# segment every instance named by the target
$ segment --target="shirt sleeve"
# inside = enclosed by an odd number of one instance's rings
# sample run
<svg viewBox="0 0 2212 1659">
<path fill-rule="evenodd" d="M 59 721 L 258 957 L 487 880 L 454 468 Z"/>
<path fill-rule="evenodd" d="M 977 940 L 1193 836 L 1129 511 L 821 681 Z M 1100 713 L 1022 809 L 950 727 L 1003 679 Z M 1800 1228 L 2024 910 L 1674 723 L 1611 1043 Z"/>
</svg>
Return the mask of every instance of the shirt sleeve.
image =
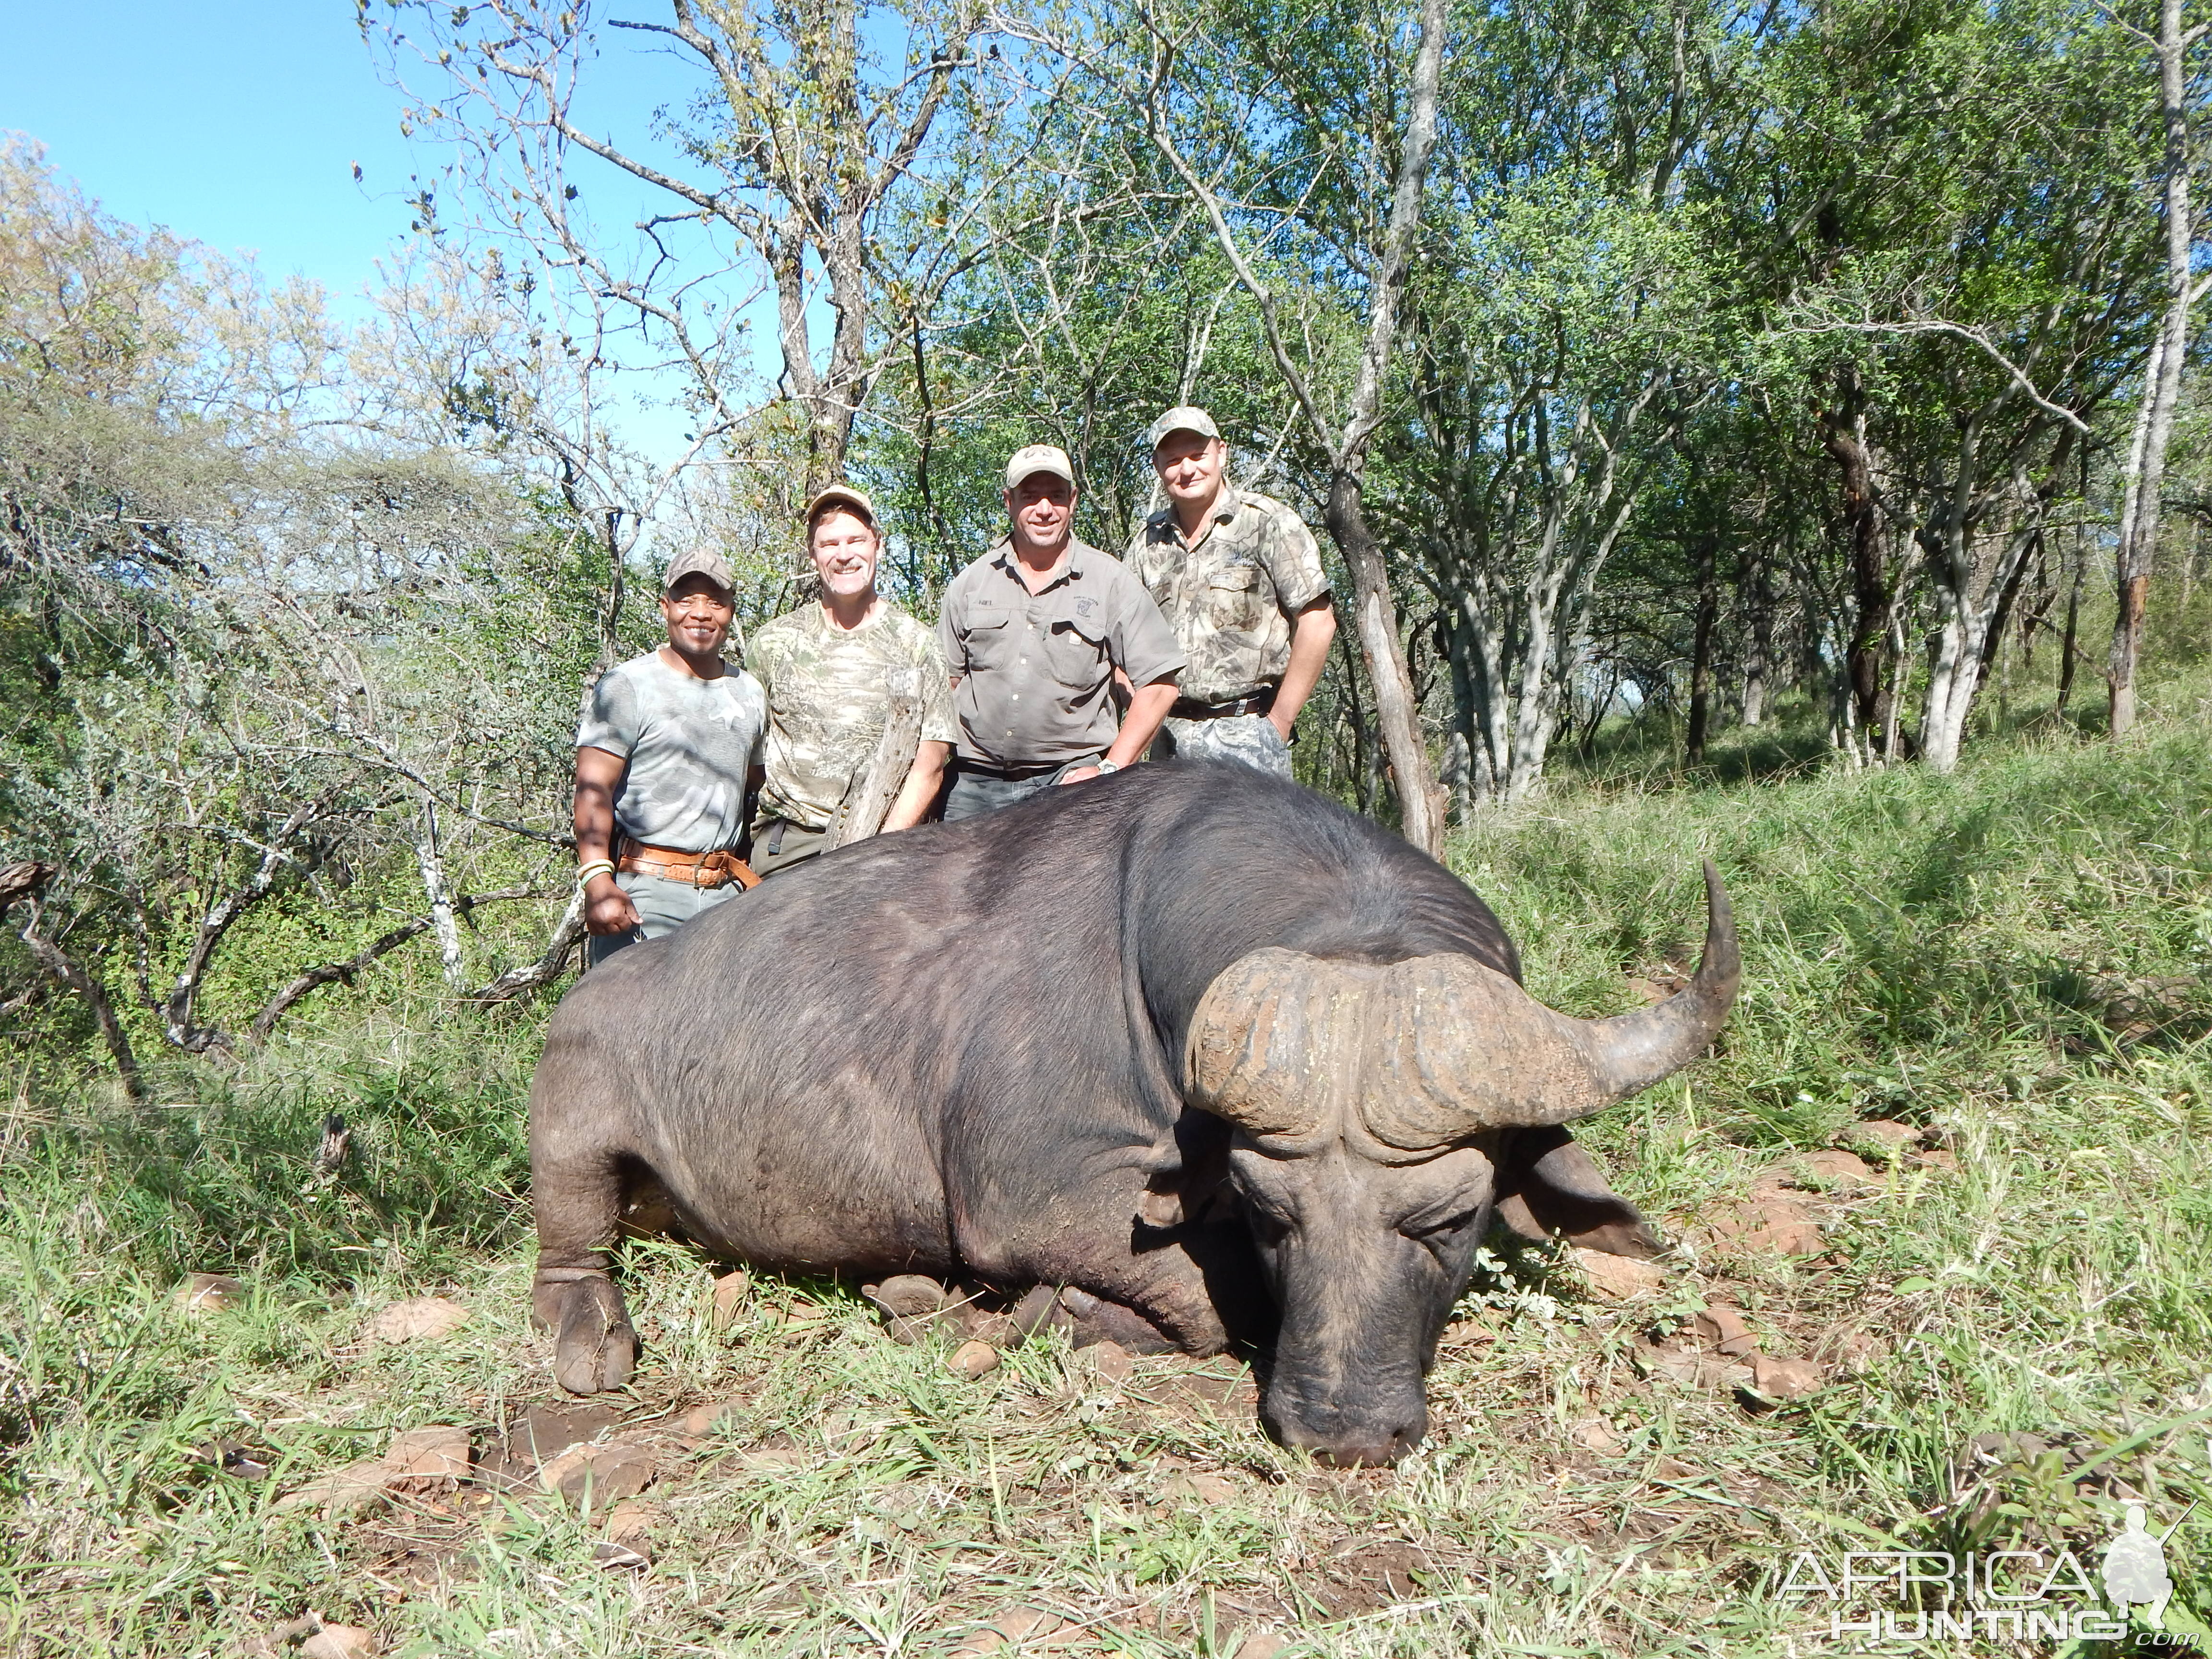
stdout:
<svg viewBox="0 0 2212 1659">
<path fill-rule="evenodd" d="M 636 691 L 628 675 L 617 669 L 603 673 L 585 700 L 582 717 L 577 734 L 576 747 L 600 749 L 628 759 L 641 734 L 642 719 Z"/>
<path fill-rule="evenodd" d="M 744 671 L 754 679 L 761 691 L 764 708 L 771 695 L 777 670 L 779 633 L 773 622 L 763 629 L 746 653 Z"/>
<path fill-rule="evenodd" d="M 959 577 L 947 586 L 942 600 L 936 633 L 938 647 L 947 673 L 951 676 L 963 676 L 967 672 L 967 660 L 958 627 L 963 611 L 963 591 Z"/>
<path fill-rule="evenodd" d="M 753 735 L 747 762 L 748 774 L 754 769 L 763 768 L 765 763 L 765 742 L 769 721 L 767 696 L 763 683 L 751 672 L 741 670 L 740 676 L 750 703 L 753 726 Z"/>
<path fill-rule="evenodd" d="M 945 655 L 938 639 L 926 629 L 916 629 L 914 657 L 921 688 L 920 740 L 957 744 L 959 733 Z"/>
<path fill-rule="evenodd" d="M 1155 601 L 1135 574 L 1122 567 L 1112 641 L 1114 661 L 1138 688 L 1177 674 L 1187 664 L 1187 659 L 1171 628 Z"/>
<path fill-rule="evenodd" d="M 1276 590 L 1279 603 L 1286 612 L 1299 611 L 1331 592 L 1331 586 L 1313 533 L 1292 509 L 1278 502 L 1268 514 L 1268 528 L 1259 553 Z"/>
</svg>

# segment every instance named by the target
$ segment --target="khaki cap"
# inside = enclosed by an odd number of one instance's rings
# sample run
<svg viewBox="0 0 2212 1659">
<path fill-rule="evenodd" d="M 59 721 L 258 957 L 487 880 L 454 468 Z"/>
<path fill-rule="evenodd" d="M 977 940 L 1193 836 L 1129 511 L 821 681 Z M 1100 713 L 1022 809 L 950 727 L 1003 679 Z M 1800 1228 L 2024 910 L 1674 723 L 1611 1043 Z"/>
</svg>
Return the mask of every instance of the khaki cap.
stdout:
<svg viewBox="0 0 2212 1659">
<path fill-rule="evenodd" d="M 1166 411 L 1152 423 L 1146 435 L 1146 451 L 1156 450 L 1159 444 L 1172 434 L 1181 431 L 1192 432 L 1210 439 L 1218 439 L 1221 435 L 1217 425 L 1206 410 L 1194 406 L 1178 406 Z"/>
<path fill-rule="evenodd" d="M 735 589 L 734 574 L 729 561 L 721 554 L 706 547 L 694 547 L 677 555 L 668 567 L 664 579 L 663 593 L 671 592 L 683 579 L 693 574 L 703 574 L 714 584 L 733 597 Z"/>
<path fill-rule="evenodd" d="M 1038 444 L 1025 447 L 1017 451 L 1007 464 L 1006 471 L 1006 489 L 1011 491 L 1018 488 L 1028 477 L 1038 472 L 1049 472 L 1066 481 L 1073 489 L 1076 481 L 1070 459 L 1063 450 L 1055 446 Z"/>
<path fill-rule="evenodd" d="M 810 533 L 816 520 L 824 511 L 833 507 L 844 507 L 854 512 L 873 527 L 878 523 L 871 498 L 863 491 L 849 484 L 836 483 L 827 487 L 817 494 L 808 504 L 805 517 Z"/>
</svg>

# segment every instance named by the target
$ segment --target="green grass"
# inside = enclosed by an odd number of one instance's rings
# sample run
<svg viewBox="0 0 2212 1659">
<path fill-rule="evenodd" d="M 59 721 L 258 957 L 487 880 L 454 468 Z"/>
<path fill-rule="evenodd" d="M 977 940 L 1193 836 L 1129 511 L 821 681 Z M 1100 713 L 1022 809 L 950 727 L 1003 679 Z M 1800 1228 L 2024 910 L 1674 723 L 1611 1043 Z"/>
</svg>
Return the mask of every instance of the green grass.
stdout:
<svg viewBox="0 0 2212 1659">
<path fill-rule="evenodd" d="M 650 1347 L 626 1421 L 659 1451 L 653 1565 L 642 1572 L 593 1566 L 601 1527 L 544 1497 L 426 1492 L 351 1522 L 279 1509 L 280 1496 L 426 1422 L 491 1430 L 550 1391 L 544 1346 L 524 1325 L 529 1249 L 520 1115 L 540 1013 L 480 1021 L 428 1002 L 339 1001 L 240 1070 L 165 1073 L 158 1107 L 134 1113 L 103 1087 L 22 1089 L 0 1115 L 0 1654 L 222 1656 L 309 1607 L 416 1655 L 949 1654 L 981 1622 L 1028 1607 L 1072 1622 L 1092 1652 L 1223 1655 L 1262 1628 L 1315 1655 L 1787 1653 L 1826 1617 L 1774 1595 L 1776 1569 L 1798 1549 L 2075 1547 L 2094 1567 L 2130 1495 L 2168 1522 L 2202 1498 L 2172 1542 L 2183 1607 L 2212 1613 L 2212 756 L 2186 701 L 2122 750 L 2047 727 L 1978 745 L 1954 778 L 1913 769 L 1680 788 L 1620 772 L 1465 834 L 1451 854 L 1522 940 L 1538 994 L 1585 1015 L 1632 1006 L 1629 987 L 1695 959 L 1700 856 L 1721 866 L 1743 929 L 1746 994 L 1717 1056 L 1587 1127 L 1586 1139 L 1678 1245 L 1656 1298 L 1611 1304 L 1548 1249 L 1504 1250 L 1469 1296 L 1434 1379 L 1431 1445 L 1395 1473 L 1328 1474 L 1267 1443 L 1247 1417 L 1189 1404 L 1184 1363 L 1145 1360 L 1125 1388 L 1046 1341 L 975 1383 L 952 1377 L 941 1349 L 891 1345 L 845 1286 L 763 1282 L 728 1331 L 712 1328 L 707 1269 L 671 1246 L 631 1252 L 632 1300 Z M 1942 1138 L 1958 1167 L 1912 1164 L 1856 1193 L 1808 1194 L 1831 1249 L 1809 1264 L 1731 1252 L 1713 1225 L 1763 1170 L 1873 1117 L 1905 1121 Z M 1644 1340 L 1711 1300 L 1740 1307 L 1769 1352 L 1829 1357 L 1828 1387 L 1796 1405 L 1754 1413 L 1728 1389 L 1647 1376 Z M 451 1337 L 398 1346 L 366 1341 L 363 1321 L 393 1298 L 437 1292 L 473 1313 Z M 236 1311 L 185 1314 L 172 1293 L 187 1271 L 232 1272 L 252 1287 Z M 327 1181 L 308 1161 L 329 1111 L 352 1126 L 352 1157 Z M 1976 1436 L 2032 1433 L 2049 1449 L 1976 1463 Z M 731 1408 L 696 1444 L 676 1423 L 702 1401 Z M 224 1472 L 226 1446 L 269 1464 L 265 1480 Z"/>
</svg>

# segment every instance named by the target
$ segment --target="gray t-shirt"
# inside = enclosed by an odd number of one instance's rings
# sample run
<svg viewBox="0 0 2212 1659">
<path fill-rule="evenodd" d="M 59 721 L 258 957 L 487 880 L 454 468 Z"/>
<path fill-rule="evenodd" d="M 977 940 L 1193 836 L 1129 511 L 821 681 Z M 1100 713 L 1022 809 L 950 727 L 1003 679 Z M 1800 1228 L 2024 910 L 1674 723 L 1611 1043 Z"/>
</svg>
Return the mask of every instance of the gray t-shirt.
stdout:
<svg viewBox="0 0 2212 1659">
<path fill-rule="evenodd" d="M 745 784 L 750 768 L 760 763 L 766 720 L 765 694 L 752 675 L 732 667 L 714 680 L 702 680 L 667 666 L 656 651 L 617 665 L 603 675 L 586 698 L 575 744 L 613 752 L 629 762 L 613 797 L 616 825 L 634 842 L 675 850 L 707 853 L 736 847 L 742 826 Z"/>
</svg>

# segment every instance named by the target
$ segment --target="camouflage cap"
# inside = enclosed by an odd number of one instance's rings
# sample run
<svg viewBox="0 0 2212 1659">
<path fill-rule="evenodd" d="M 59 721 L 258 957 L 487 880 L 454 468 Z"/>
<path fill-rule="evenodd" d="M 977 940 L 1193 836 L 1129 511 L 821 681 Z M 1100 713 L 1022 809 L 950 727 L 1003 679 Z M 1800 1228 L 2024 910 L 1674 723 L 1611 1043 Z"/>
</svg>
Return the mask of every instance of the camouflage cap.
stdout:
<svg viewBox="0 0 2212 1659">
<path fill-rule="evenodd" d="M 694 546 L 677 555 L 668 567 L 664 579 L 663 593 L 671 592 L 684 578 L 695 574 L 703 575 L 715 586 L 733 597 L 735 587 L 734 574 L 729 561 L 721 554 L 704 546 Z"/>
<path fill-rule="evenodd" d="M 817 494 L 807 505 L 805 520 L 810 534 L 816 521 L 824 512 L 834 507 L 843 507 L 856 514 L 872 527 L 877 526 L 877 519 L 871 498 L 863 491 L 848 484 L 836 483 L 827 487 Z"/>
<path fill-rule="evenodd" d="M 1025 479 L 1039 472 L 1047 472 L 1060 477 L 1073 489 L 1076 480 L 1070 459 L 1063 450 L 1054 446 L 1036 443 L 1018 450 L 1006 464 L 1005 488 L 1010 491 L 1018 489 Z"/>
<path fill-rule="evenodd" d="M 1156 450 L 1159 444 L 1174 433 L 1184 431 L 1192 432 L 1210 439 L 1218 439 L 1221 435 L 1216 423 L 1203 408 L 1185 405 L 1169 410 L 1152 423 L 1146 434 L 1146 451 Z"/>
</svg>

